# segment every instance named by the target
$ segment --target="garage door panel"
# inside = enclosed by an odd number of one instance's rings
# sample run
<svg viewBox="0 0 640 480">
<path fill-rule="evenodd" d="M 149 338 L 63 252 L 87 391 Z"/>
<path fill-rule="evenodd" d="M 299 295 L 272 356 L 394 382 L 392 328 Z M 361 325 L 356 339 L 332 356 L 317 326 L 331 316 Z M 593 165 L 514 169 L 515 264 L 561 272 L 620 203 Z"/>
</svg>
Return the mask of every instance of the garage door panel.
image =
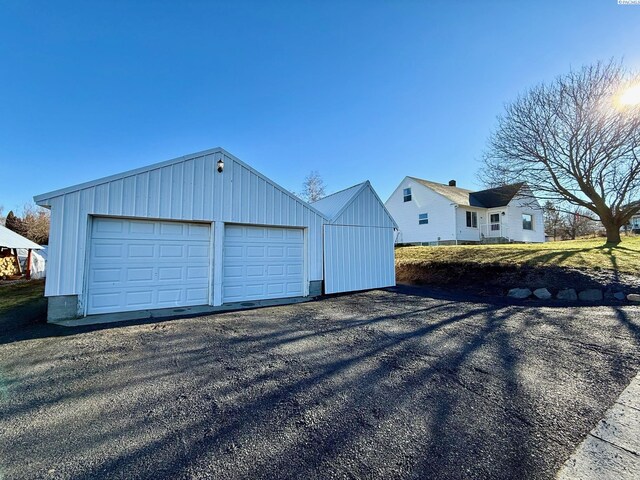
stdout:
<svg viewBox="0 0 640 480">
<path fill-rule="evenodd" d="M 267 248 L 267 256 L 270 258 L 276 258 L 281 259 L 285 257 L 285 247 L 272 246 Z"/>
<path fill-rule="evenodd" d="M 194 304 L 204 304 L 208 303 L 208 288 L 190 288 L 186 290 L 186 298 L 189 303 L 194 302 Z"/>
<path fill-rule="evenodd" d="M 105 283 L 118 282 L 122 273 L 122 269 L 118 268 L 97 268 L 92 271 L 92 276 L 90 279 L 91 282 L 96 283 Z"/>
<path fill-rule="evenodd" d="M 153 304 L 153 292 L 149 290 L 145 290 L 143 291 L 130 291 L 125 293 L 126 304 L 130 306 L 138 306 L 147 307 Z"/>
<path fill-rule="evenodd" d="M 122 293 L 118 292 L 110 292 L 108 293 L 96 293 L 90 297 L 90 306 L 97 308 L 108 308 L 117 307 L 121 302 L 120 298 Z"/>
<path fill-rule="evenodd" d="M 246 256 L 250 258 L 263 258 L 265 255 L 265 247 L 263 246 L 250 246 L 246 247 Z"/>
<path fill-rule="evenodd" d="M 187 259 L 196 259 L 209 258 L 209 249 L 208 245 L 187 245 Z"/>
<path fill-rule="evenodd" d="M 132 220 L 128 222 L 129 230 L 129 234 L 138 234 L 150 236 L 154 235 L 155 231 L 155 226 L 153 223 L 140 221 L 134 221 Z"/>
<path fill-rule="evenodd" d="M 154 273 L 154 268 L 150 267 L 129 267 L 121 269 L 125 271 L 126 281 L 129 282 L 149 282 L 153 281 Z"/>
<path fill-rule="evenodd" d="M 293 276 L 294 275 L 302 275 L 303 273 L 302 265 L 297 264 L 299 265 L 288 265 L 286 266 L 287 270 L 287 275 Z"/>
<path fill-rule="evenodd" d="M 191 266 L 185 268 L 187 269 L 186 278 L 189 280 L 201 280 L 203 279 L 208 280 L 209 276 L 209 266 Z"/>
<path fill-rule="evenodd" d="M 267 275 L 271 277 L 282 276 L 286 275 L 285 274 L 285 265 L 277 264 L 279 265 L 267 265 L 266 267 L 267 271 Z"/>
<path fill-rule="evenodd" d="M 286 290 L 288 294 L 294 294 L 301 295 L 303 291 L 302 289 L 302 285 L 298 283 L 287 283 L 286 286 Z"/>
<path fill-rule="evenodd" d="M 304 294 L 304 265 L 303 230 L 278 227 L 266 227 L 227 225 L 225 229 L 225 245 L 223 251 L 223 302 L 230 302 L 299 296 Z"/>
<path fill-rule="evenodd" d="M 265 236 L 265 228 L 261 227 L 246 227 L 246 234 L 247 238 L 256 238 L 263 239 Z"/>
<path fill-rule="evenodd" d="M 269 294 L 283 294 L 285 293 L 285 289 L 283 284 L 279 283 L 272 283 L 268 285 L 268 289 L 267 289 Z"/>
<path fill-rule="evenodd" d="M 94 258 L 103 259 L 109 259 L 113 258 L 120 259 L 123 255 L 123 245 L 110 243 L 96 243 L 92 253 Z"/>
<path fill-rule="evenodd" d="M 183 267 L 159 267 L 157 270 L 158 274 L 157 277 L 159 281 L 178 281 L 184 278 Z"/>
<path fill-rule="evenodd" d="M 208 225 L 125 219 L 94 218 L 89 259 L 87 313 L 103 313 L 169 307 L 207 304 L 209 300 L 210 269 L 209 262 L 209 241 L 210 229 Z"/>
</svg>

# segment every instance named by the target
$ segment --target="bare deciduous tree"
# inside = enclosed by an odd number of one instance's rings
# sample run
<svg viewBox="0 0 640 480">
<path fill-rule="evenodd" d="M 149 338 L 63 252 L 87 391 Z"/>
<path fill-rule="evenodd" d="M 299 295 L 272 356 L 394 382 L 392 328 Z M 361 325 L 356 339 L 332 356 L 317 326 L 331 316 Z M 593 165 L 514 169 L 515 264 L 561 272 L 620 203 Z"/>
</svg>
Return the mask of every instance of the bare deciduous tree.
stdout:
<svg viewBox="0 0 640 480">
<path fill-rule="evenodd" d="M 562 221 L 561 234 L 563 239 L 575 239 L 587 235 L 593 234 L 598 231 L 598 224 L 589 214 L 589 212 L 579 208 L 577 208 L 572 212 L 566 212 L 562 217 Z"/>
<path fill-rule="evenodd" d="M 23 211 L 22 222 L 25 233 L 24 237 L 28 238 L 36 243 L 44 245 L 48 244 L 50 224 L 50 215 L 49 210 L 39 207 L 33 204 L 28 204 L 24 206 Z"/>
<path fill-rule="evenodd" d="M 303 186 L 303 190 L 300 195 L 302 198 L 308 202 L 314 202 L 321 199 L 325 196 L 325 187 L 324 182 L 321 177 L 318 171 L 312 171 L 305 179 Z"/>
<path fill-rule="evenodd" d="M 604 225 L 609 243 L 620 243 L 620 229 L 640 209 L 636 201 L 640 192 L 640 104 L 626 104 L 619 101 L 623 92 L 640 83 L 640 74 L 627 72 L 619 63 L 612 61 L 588 66 L 557 78 L 554 82 L 535 87 L 506 107 L 506 112 L 498 118 L 498 126 L 490 138 L 480 176 L 488 186 L 526 181 L 538 198 L 585 209 L 593 213 Z"/>
<path fill-rule="evenodd" d="M 48 244 L 50 224 L 50 215 L 49 211 L 33 204 L 26 204 L 23 208 L 21 217 L 16 216 L 11 210 L 7 215 L 5 225 L 9 229 L 39 244 Z"/>
<path fill-rule="evenodd" d="M 543 207 L 544 219 L 544 223 L 545 233 L 553 238 L 554 242 L 561 235 L 561 231 L 563 227 L 563 218 L 561 212 L 556 208 L 552 202 L 547 201 Z"/>
</svg>

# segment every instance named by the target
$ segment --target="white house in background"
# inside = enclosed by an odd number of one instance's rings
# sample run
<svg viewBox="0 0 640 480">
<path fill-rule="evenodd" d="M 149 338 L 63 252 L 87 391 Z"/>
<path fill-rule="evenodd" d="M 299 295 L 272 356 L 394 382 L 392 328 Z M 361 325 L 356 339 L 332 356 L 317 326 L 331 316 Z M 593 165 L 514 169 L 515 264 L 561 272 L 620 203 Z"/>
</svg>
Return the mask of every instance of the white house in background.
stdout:
<svg viewBox="0 0 640 480">
<path fill-rule="evenodd" d="M 317 296 L 324 292 L 323 282 L 334 292 L 384 287 L 395 284 L 393 258 L 393 222 L 368 183 L 361 185 L 333 211 L 323 205 L 311 206 L 221 148 L 215 148 L 33 197 L 37 204 L 52 210 L 45 295 L 48 299 L 50 321 L 107 313 L 168 308 L 196 306 L 252 306 L 263 300 Z M 344 259 L 336 264 L 333 257 Z"/>
<path fill-rule="evenodd" d="M 401 182 L 386 202 L 385 206 L 394 219 L 399 229 L 396 239 L 396 244 L 439 244 L 477 243 L 485 241 L 545 242 L 543 211 L 526 184 L 520 183 L 475 192 L 470 190 L 459 188 L 453 179 L 447 185 L 407 176 Z"/>
</svg>

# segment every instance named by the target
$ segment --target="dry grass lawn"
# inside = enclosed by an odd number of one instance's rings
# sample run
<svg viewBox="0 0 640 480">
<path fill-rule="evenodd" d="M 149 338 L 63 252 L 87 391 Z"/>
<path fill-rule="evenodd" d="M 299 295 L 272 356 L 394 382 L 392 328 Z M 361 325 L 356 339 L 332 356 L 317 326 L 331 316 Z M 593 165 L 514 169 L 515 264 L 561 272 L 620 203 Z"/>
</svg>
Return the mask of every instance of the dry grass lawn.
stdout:
<svg viewBox="0 0 640 480">
<path fill-rule="evenodd" d="M 44 294 L 44 280 L 34 280 L 26 282 L 22 282 L 0 285 L 0 316 L 7 313 L 12 310 L 19 307 L 25 306 L 34 301 L 42 298 Z"/>
<path fill-rule="evenodd" d="M 623 237 L 623 241 L 618 245 L 607 245 L 602 238 L 582 240 L 555 242 L 540 244 L 514 244 L 473 246 L 401 247 L 396 250 L 396 264 L 411 263 L 467 263 L 513 265 L 550 266 L 571 267 L 598 270 L 603 269 L 636 275 L 640 275 L 640 237 Z"/>
</svg>

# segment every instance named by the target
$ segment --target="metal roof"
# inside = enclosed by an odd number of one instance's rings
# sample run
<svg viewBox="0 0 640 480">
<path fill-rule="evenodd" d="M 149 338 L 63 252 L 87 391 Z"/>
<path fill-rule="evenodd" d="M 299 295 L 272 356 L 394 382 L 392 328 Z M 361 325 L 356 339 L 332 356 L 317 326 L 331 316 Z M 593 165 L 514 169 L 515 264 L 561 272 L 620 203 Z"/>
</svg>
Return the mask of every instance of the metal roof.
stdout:
<svg viewBox="0 0 640 480">
<path fill-rule="evenodd" d="M 42 249 L 43 247 L 9 229 L 4 226 L 0 225 L 0 247 L 12 248 L 37 249 Z"/>
<path fill-rule="evenodd" d="M 316 202 L 311 203 L 311 205 L 322 213 L 329 219 L 333 219 L 342 211 L 367 183 L 368 182 L 364 182 L 324 197 Z"/>
</svg>

